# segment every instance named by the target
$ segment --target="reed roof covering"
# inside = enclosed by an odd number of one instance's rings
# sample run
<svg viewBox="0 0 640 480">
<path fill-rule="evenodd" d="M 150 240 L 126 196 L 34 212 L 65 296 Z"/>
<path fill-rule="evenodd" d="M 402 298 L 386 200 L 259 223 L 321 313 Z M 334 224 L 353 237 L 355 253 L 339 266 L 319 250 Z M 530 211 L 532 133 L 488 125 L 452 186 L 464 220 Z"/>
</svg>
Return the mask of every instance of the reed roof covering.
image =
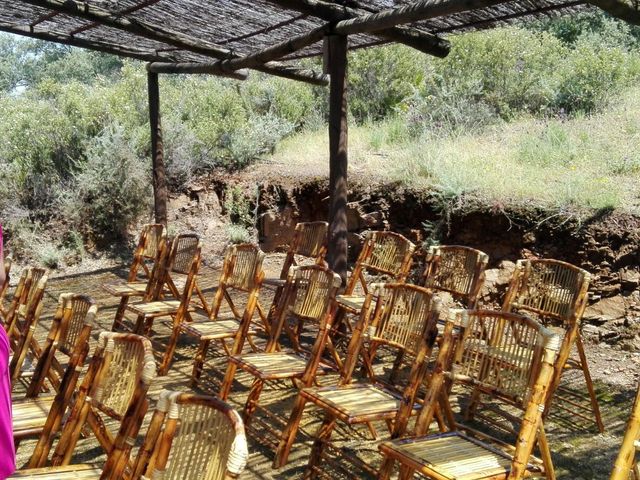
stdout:
<svg viewBox="0 0 640 480">
<path fill-rule="evenodd" d="M 107 52 L 151 62 L 186 63 L 210 63 L 216 60 L 239 58 L 250 55 L 327 25 L 331 21 L 353 18 L 419 3 L 413 0 L 152 0 L 16 0 L 0 2 L 0 30 L 9 32 Z M 508 1 L 504 2 L 432 0 L 433 8 L 448 4 L 458 4 L 454 12 L 392 28 L 406 38 L 436 38 L 449 33 L 488 28 L 523 19 L 570 13 L 589 8 L 587 3 L 580 1 L 552 0 Z M 298 59 L 322 55 L 322 39 L 279 58 L 274 68 L 290 69 L 293 73 L 300 67 Z M 379 30 L 372 33 L 360 33 L 349 36 L 349 45 L 352 49 L 387 43 L 398 39 Z"/>
</svg>

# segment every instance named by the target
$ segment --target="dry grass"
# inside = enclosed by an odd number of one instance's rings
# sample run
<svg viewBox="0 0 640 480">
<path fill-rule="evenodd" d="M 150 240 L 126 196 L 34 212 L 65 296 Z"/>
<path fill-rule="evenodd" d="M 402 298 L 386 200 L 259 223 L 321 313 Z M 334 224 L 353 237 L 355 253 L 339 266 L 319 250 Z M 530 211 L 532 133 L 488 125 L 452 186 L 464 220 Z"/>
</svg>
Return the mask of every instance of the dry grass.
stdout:
<svg viewBox="0 0 640 480">
<path fill-rule="evenodd" d="M 366 177 L 384 181 L 399 181 L 409 186 L 438 190 L 447 195 L 467 195 L 488 203 L 527 204 L 562 210 L 601 209 L 619 209 L 636 213 L 640 211 L 640 199 L 637 192 L 636 181 L 640 168 L 640 92 L 634 88 L 602 112 L 589 117 L 545 120 L 526 118 L 510 123 L 491 126 L 479 133 L 460 132 L 436 135 L 431 132 L 413 134 L 401 119 L 390 120 L 385 123 L 351 127 L 349 136 L 350 172 L 352 178 Z M 283 141 L 271 160 L 307 170 L 310 166 L 327 169 L 328 144 L 327 131 L 321 130 L 296 136 Z"/>
</svg>

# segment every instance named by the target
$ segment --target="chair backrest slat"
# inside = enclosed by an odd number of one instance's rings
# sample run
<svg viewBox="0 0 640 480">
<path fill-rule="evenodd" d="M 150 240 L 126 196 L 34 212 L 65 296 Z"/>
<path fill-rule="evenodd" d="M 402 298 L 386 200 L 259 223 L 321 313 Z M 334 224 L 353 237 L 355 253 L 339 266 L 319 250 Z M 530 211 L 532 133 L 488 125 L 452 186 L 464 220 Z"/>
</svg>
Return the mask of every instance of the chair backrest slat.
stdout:
<svg viewBox="0 0 640 480">
<path fill-rule="evenodd" d="M 160 397 L 143 446 L 136 460 L 133 477 L 136 480 L 144 473 L 145 477 L 150 479 L 179 480 L 187 479 L 220 480 L 228 478 L 234 478 L 242 472 L 248 459 L 248 451 L 243 424 L 238 413 L 225 403 L 213 397 L 166 391 L 160 392 Z"/>
<path fill-rule="evenodd" d="M 345 294 L 353 294 L 359 283 L 366 294 L 368 286 L 363 282 L 361 277 L 365 274 L 372 274 L 387 277 L 388 281 L 403 282 L 408 274 L 411 263 L 415 245 L 403 236 L 394 232 L 372 231 L 367 236 L 360 254 L 345 289 Z M 384 281 L 377 277 L 376 281 Z"/>
<path fill-rule="evenodd" d="M 462 301 L 466 308 L 474 308 L 476 304 L 478 295 L 483 284 L 488 260 L 488 255 L 479 250 L 464 246 L 451 245 L 431 246 L 426 259 L 424 275 L 425 279 L 425 287 L 448 292 L 456 299 Z"/>
<path fill-rule="evenodd" d="M 229 247 L 225 256 L 225 263 L 229 262 L 230 266 L 227 278 L 220 279 L 228 287 L 236 288 L 245 291 L 249 291 L 256 287 L 262 269 L 262 265 L 265 255 L 258 247 L 252 244 L 238 244 Z M 223 275 L 227 272 L 223 266 Z"/>
<path fill-rule="evenodd" d="M 314 260 L 317 264 L 321 263 L 326 252 L 327 240 L 328 222 L 319 221 L 317 222 L 301 222 L 296 224 L 294 235 L 288 249 L 280 274 L 280 279 L 286 279 L 290 266 L 297 266 L 296 256 L 302 256 Z"/>
<path fill-rule="evenodd" d="M 519 260 L 516 265 L 508 292 L 503 305 L 504 311 L 524 312 L 560 322 L 567 328 L 572 328 L 579 323 L 586 306 L 590 275 L 587 271 L 565 262 L 549 259 L 539 259 L 535 260 Z"/>
</svg>

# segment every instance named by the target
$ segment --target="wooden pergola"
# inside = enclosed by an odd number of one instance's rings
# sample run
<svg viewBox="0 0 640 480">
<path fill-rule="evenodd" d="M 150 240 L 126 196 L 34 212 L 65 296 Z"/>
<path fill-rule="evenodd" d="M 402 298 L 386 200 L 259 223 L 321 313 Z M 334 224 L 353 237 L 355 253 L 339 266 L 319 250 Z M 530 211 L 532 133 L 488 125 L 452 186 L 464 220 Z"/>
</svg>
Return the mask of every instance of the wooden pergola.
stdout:
<svg viewBox="0 0 640 480">
<path fill-rule="evenodd" d="M 522 19 L 574 13 L 596 7 L 636 25 L 640 25 L 639 1 L 635 0 L 535 0 L 513 1 L 484 0 L 154 0 L 15 0 L 0 3 L 0 31 L 100 51 L 147 62 L 152 149 L 153 183 L 156 221 L 167 224 L 167 189 L 164 166 L 159 102 L 158 73 L 191 73 L 219 75 L 242 80 L 253 70 L 316 85 L 330 85 L 329 135 L 330 139 L 330 224 L 328 261 L 333 270 L 346 278 L 347 258 L 347 104 L 346 87 L 348 50 L 390 43 L 400 43 L 438 57 L 445 57 L 451 48 L 445 34 L 495 27 Z M 324 56 L 325 73 L 301 67 L 299 59 Z"/>
</svg>

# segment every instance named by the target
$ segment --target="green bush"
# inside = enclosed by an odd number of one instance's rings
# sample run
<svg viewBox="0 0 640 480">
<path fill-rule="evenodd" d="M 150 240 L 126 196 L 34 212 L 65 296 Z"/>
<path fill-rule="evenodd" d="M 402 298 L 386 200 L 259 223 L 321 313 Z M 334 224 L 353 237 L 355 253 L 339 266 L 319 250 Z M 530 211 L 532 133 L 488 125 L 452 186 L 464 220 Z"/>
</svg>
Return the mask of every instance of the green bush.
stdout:
<svg viewBox="0 0 640 480">
<path fill-rule="evenodd" d="M 80 172 L 74 175 L 73 186 L 66 191 L 62 201 L 63 211 L 66 217 L 77 230 L 101 243 L 125 239 L 129 226 L 140 218 L 143 213 L 149 211 L 150 193 L 150 169 L 147 161 L 136 156 L 133 148 L 126 140 L 123 127 L 115 125 L 107 128 L 88 145 L 87 160 Z"/>
</svg>

